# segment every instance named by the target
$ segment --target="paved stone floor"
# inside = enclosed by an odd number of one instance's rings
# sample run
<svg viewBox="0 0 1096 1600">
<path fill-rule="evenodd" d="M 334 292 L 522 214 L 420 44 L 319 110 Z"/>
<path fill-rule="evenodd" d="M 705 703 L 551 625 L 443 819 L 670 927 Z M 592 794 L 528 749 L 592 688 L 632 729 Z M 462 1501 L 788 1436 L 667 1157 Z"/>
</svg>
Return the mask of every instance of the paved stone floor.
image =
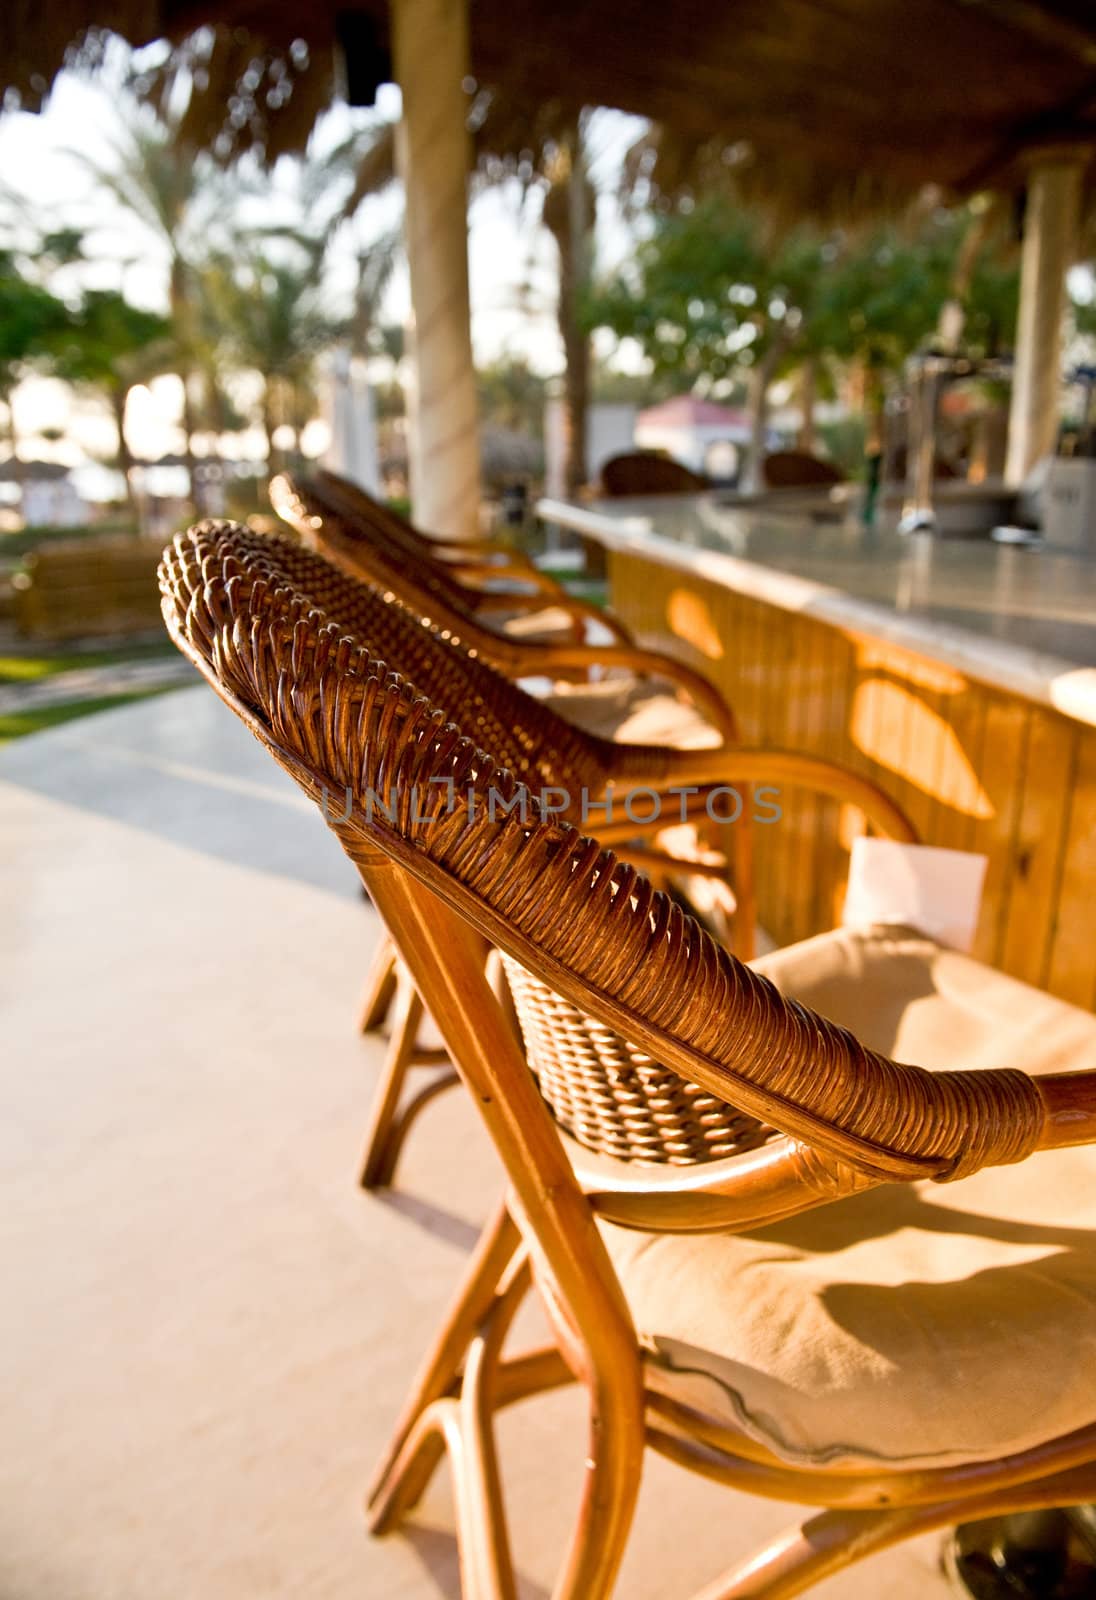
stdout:
<svg viewBox="0 0 1096 1600">
<path fill-rule="evenodd" d="M 334 841 L 291 785 L 208 691 L 198 687 L 15 742 L 0 754 L 0 1004 L 3 1018 L 0 1243 L 0 1596 L 8 1600 L 432 1600 L 458 1595 L 452 1512 L 444 1469 L 404 1531 L 378 1543 L 364 1533 L 360 1493 L 425 1343 L 497 1187 L 498 1175 L 469 1105 L 454 1093 L 435 1101 L 411 1140 L 396 1193 L 364 1196 L 354 1178 L 377 1053 L 354 1035 L 355 1003 L 377 928 Z M 796 1515 L 792 1509 L 726 1492 L 652 1457 L 618 1594 L 622 1600 L 683 1600 Z M 509 1412 L 500 1431 L 523 1600 L 545 1600 L 577 1496 L 583 1437 L 576 1396 L 565 1393 Z M 878 1557 L 813 1591 L 821 1599 L 935 1600 L 946 1595 L 936 1535 Z"/>
</svg>

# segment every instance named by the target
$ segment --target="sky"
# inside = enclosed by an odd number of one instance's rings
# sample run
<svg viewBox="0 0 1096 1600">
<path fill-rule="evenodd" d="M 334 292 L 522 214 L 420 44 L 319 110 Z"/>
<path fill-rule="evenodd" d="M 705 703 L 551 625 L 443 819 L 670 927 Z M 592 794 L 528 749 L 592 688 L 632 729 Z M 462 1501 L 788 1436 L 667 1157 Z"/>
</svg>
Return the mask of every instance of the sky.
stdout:
<svg viewBox="0 0 1096 1600">
<path fill-rule="evenodd" d="M 71 223 L 87 227 L 91 264 L 59 273 L 54 284 L 62 294 L 84 286 L 121 289 L 133 303 L 157 310 L 166 310 L 167 262 L 159 242 L 96 185 L 87 164 L 108 167 L 114 163 L 113 142 L 120 127 L 114 94 L 105 82 L 62 72 L 44 113 L 5 112 L 0 117 L 0 191 L 24 209 L 34 226 L 43 230 Z M 470 209 L 470 266 L 473 341 L 477 362 L 486 363 L 509 354 L 521 356 L 545 376 L 563 371 L 563 359 L 552 309 L 556 280 L 555 247 L 528 210 L 523 216 L 517 182 L 478 194 Z M 92 396 L 78 396 L 58 381 L 34 379 L 17 390 L 16 408 L 26 454 L 75 462 L 84 452 L 106 458 L 114 452 L 114 430 L 105 406 Z M 644 124 L 637 119 L 605 111 L 595 126 L 593 172 L 603 193 L 598 210 L 598 255 L 603 266 L 622 257 L 630 240 L 611 193 L 624 150 Z M 132 394 L 126 429 L 136 453 L 154 456 L 179 448 L 180 385 L 170 376 Z M 399 90 L 383 86 L 375 113 L 337 106 L 317 130 L 316 143 L 321 152 L 378 114 L 395 121 L 399 114 Z M 353 228 L 360 244 L 399 219 L 400 199 L 392 195 L 365 203 Z M 332 299 L 348 298 L 354 276 L 353 241 L 347 234 L 331 253 Z M 410 305 L 406 272 L 396 272 L 385 305 L 386 321 L 403 321 Z M 42 429 L 64 429 L 68 438 L 61 443 L 30 436 Z M 272 205 L 288 180 L 283 166 L 274 173 Z M 262 454 L 262 442 L 257 434 L 241 441 L 247 453 Z"/>
</svg>

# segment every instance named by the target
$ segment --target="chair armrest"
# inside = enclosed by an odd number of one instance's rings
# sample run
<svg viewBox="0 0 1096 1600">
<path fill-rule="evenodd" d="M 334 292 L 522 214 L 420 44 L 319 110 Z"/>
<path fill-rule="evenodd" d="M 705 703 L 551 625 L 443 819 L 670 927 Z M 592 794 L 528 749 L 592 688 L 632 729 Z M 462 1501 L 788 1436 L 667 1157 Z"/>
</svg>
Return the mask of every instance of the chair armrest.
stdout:
<svg viewBox="0 0 1096 1600">
<path fill-rule="evenodd" d="M 900 807 L 872 780 L 823 758 L 777 748 L 740 746 L 725 750 L 671 751 L 653 747 L 620 745 L 610 747 L 614 782 L 642 782 L 681 787 L 696 785 L 702 788 L 760 784 L 786 784 L 856 806 L 883 835 L 902 842 L 918 843 L 917 831 Z"/>
<path fill-rule="evenodd" d="M 427 553 L 435 551 L 444 559 L 461 559 L 468 558 L 489 562 L 496 558 L 499 565 L 527 562 L 528 558 L 525 553 L 509 545 L 494 539 L 474 539 L 466 541 L 425 535 L 413 530 L 427 548 Z"/>
<path fill-rule="evenodd" d="M 560 1131 L 580 1185 L 598 1216 L 617 1225 L 649 1231 L 679 1233 L 752 1230 L 875 1187 L 879 1181 L 797 1140 L 780 1136 L 752 1151 L 691 1167 L 643 1166 L 592 1153 Z M 1051 1149 L 1096 1142 L 1096 1071 L 1040 1076 L 1032 1080 L 1044 1098 L 1046 1121 L 1036 1148 Z"/>
<path fill-rule="evenodd" d="M 597 1216 L 618 1225 L 654 1232 L 685 1233 L 755 1229 L 877 1186 L 877 1181 L 789 1137 L 776 1137 L 756 1149 L 696 1166 L 640 1165 L 590 1153 L 560 1129 L 560 1136 L 579 1182 Z"/>
<path fill-rule="evenodd" d="M 1042 1075 L 1033 1079 L 1044 1101 L 1046 1117 L 1040 1148 L 1057 1148 L 1096 1142 L 1096 1070 Z"/>
</svg>

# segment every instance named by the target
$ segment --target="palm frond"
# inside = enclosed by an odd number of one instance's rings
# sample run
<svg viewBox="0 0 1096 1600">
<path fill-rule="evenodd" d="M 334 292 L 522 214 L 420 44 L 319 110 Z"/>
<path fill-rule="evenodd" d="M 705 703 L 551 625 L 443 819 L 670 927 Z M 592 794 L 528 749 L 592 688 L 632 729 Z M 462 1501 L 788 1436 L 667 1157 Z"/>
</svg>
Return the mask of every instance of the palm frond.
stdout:
<svg viewBox="0 0 1096 1600">
<path fill-rule="evenodd" d="M 341 216 L 346 219 L 353 217 L 365 199 L 382 193 L 396 181 L 396 124 L 382 121 L 371 128 L 365 141 L 347 149 L 341 159 L 353 162 L 353 182 L 341 209 Z"/>
</svg>

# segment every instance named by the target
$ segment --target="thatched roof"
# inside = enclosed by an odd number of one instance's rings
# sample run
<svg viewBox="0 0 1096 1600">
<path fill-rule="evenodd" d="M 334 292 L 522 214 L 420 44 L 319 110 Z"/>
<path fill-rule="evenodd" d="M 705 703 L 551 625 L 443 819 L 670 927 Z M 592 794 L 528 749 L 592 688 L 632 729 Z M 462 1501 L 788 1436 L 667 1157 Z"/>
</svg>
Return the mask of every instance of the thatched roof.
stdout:
<svg viewBox="0 0 1096 1600">
<path fill-rule="evenodd" d="M 472 69 L 480 84 L 498 88 L 501 120 L 604 104 L 648 116 L 665 130 L 664 164 L 695 164 L 698 154 L 733 171 L 744 191 L 777 192 L 786 204 L 819 213 L 880 208 L 905 201 L 928 182 L 957 193 L 1018 182 L 1018 156 L 1031 145 L 1079 141 L 1096 148 L 1096 17 L 1090 0 L 845 0 L 531 0 L 472 0 Z M 83 28 L 102 22 L 139 44 L 167 34 L 177 39 L 203 23 L 222 23 L 215 89 L 209 100 L 219 108 L 244 84 L 241 138 L 279 149 L 294 146 L 328 96 L 341 37 L 352 99 L 365 100 L 389 71 L 387 0 L 316 0 L 304 7 L 278 0 L 10 0 L 0 11 L 0 72 L 28 105 L 37 104 Z M 310 45 L 308 63 L 288 48 L 301 37 Z"/>
</svg>

